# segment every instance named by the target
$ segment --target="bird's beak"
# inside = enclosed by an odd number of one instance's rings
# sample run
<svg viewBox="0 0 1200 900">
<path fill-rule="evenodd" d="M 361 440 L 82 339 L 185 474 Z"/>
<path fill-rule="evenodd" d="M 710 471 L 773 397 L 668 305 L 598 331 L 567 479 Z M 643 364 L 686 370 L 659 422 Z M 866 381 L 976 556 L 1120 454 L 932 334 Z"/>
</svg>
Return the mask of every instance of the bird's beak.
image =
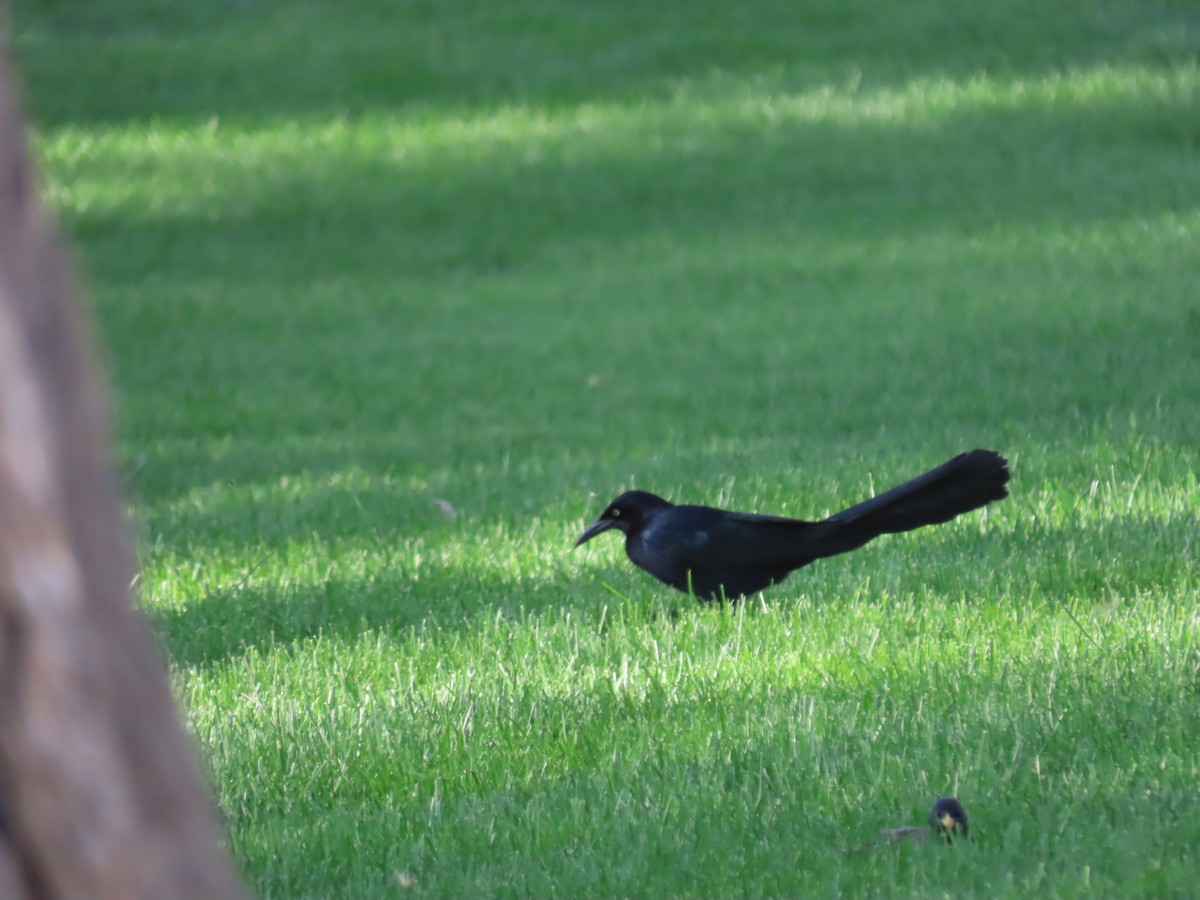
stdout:
<svg viewBox="0 0 1200 900">
<path fill-rule="evenodd" d="M 957 828 L 957 824 L 954 818 L 948 814 L 944 814 L 941 819 L 940 822 L 944 830 L 948 832 L 956 832 Z"/>
<path fill-rule="evenodd" d="M 574 546 L 577 547 L 585 543 L 597 535 L 614 527 L 616 522 L 612 519 L 599 518 L 588 526 L 581 535 Z"/>
</svg>

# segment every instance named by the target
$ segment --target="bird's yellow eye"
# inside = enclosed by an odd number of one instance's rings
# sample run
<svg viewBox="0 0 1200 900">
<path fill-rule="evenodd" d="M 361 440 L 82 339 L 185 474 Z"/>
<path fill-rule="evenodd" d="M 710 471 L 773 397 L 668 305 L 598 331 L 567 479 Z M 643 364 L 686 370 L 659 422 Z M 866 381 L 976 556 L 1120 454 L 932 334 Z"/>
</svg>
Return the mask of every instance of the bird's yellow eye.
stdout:
<svg viewBox="0 0 1200 900">
<path fill-rule="evenodd" d="M 612 510 L 612 515 L 614 518 L 619 517 L 621 512 L 619 508 L 616 508 Z"/>
</svg>

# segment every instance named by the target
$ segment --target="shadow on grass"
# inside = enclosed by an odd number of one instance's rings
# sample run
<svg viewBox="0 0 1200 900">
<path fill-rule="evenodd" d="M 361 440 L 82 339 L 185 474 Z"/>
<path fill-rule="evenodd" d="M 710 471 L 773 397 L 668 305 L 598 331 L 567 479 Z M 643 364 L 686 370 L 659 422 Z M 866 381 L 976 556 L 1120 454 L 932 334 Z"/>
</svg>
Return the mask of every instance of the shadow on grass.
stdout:
<svg viewBox="0 0 1200 900">
<path fill-rule="evenodd" d="M 391 389 L 350 392 L 318 378 L 229 385 L 229 397 L 246 408 L 173 424 L 154 414 L 179 403 L 173 389 L 196 375 L 144 357 L 138 392 L 147 412 L 127 434 L 129 485 L 156 536 L 177 522 L 221 544 L 276 540 L 335 529 L 386 534 L 407 529 L 444 530 L 434 500 L 447 498 L 470 523 L 518 521 L 545 513 L 549 503 L 600 503 L 630 483 L 689 502 L 722 502 L 713 494 L 737 471 L 779 486 L 788 514 L 808 518 L 868 494 L 872 477 L 898 481 L 977 443 L 1026 454 L 1031 478 L 1077 478 L 1079 490 L 1137 463 L 1095 450 L 1097 446 L 1189 448 L 1200 435 L 1192 401 L 1200 357 L 1195 317 L 1168 306 L 1145 310 L 1095 303 L 1064 316 L 1039 316 L 1036 303 L 1026 310 L 997 307 L 951 317 L 931 311 L 937 326 L 882 338 L 849 381 L 839 367 L 803 358 L 804 336 L 788 337 L 789 320 L 811 309 L 771 309 L 773 332 L 762 340 L 798 344 L 776 362 L 755 360 L 778 350 L 755 339 L 720 348 L 726 364 L 716 373 L 683 342 L 656 346 L 660 358 L 646 380 L 636 358 L 648 345 L 620 342 L 627 323 L 598 319 L 577 352 L 476 354 L 483 364 L 477 382 L 456 382 L 478 333 L 469 331 L 446 338 L 444 369 L 422 373 L 399 364 L 386 339 L 367 329 L 357 353 L 346 343 L 318 366 L 340 368 L 343 379 L 387 377 Z M 828 319 L 849 341 L 873 314 L 848 310 Z M 283 342 L 261 346 L 257 362 L 268 369 L 302 348 Z M 600 391 L 584 388 L 587 372 L 617 370 Z M 814 485 L 846 478 L 837 495 L 813 495 Z M 1069 460 L 1061 454 L 1066 434 L 1081 442 Z M 670 419 L 643 420 L 649 408 L 670 409 Z M 634 427 L 614 440 L 611 427 L 628 420 Z M 303 486 L 303 496 L 279 486 L 287 478 Z M 595 510 L 573 505 L 569 515 L 582 517 Z M 1104 465 L 1088 476 L 1089 460 Z"/>
<path fill-rule="evenodd" d="M 1066 2 L 1039 9 L 1036 18 L 1021 0 L 998 0 L 983 6 L 923 0 L 887 7 L 869 1 L 813 0 L 800 5 L 779 0 L 745 6 L 716 3 L 647 6 L 636 2 L 555 4 L 536 1 L 396 4 L 374 0 L 345 3 L 297 2 L 283 7 L 255 0 L 153 3 L 146 0 L 99 0 L 84 5 L 49 0 L 18 11 L 13 29 L 30 80 L 34 118 L 47 125 L 187 119 L 355 115 L 371 110 L 458 109 L 532 103 L 538 106 L 660 96 L 682 83 L 722 74 L 740 78 L 776 73 L 798 89 L 851 81 L 897 84 L 920 71 L 960 78 L 986 71 L 1034 73 L 1195 57 L 1199 17 L 1185 3 Z"/>
</svg>

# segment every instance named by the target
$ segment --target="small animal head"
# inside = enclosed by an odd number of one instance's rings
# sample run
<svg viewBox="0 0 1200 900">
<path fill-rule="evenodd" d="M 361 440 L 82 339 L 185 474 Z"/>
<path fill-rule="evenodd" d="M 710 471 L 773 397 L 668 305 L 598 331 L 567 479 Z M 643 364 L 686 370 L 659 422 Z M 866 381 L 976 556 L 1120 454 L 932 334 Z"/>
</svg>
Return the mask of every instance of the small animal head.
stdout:
<svg viewBox="0 0 1200 900">
<path fill-rule="evenodd" d="M 955 836 L 967 837 L 969 832 L 968 818 L 964 808 L 955 797 L 943 797 L 936 800 L 930 814 L 929 823 L 934 832 L 945 837 L 947 843 L 952 843 Z"/>
<path fill-rule="evenodd" d="M 619 530 L 627 535 L 639 529 L 652 511 L 671 506 L 670 502 L 649 492 L 637 490 L 632 490 L 622 494 L 612 501 L 595 521 L 588 526 L 576 542 L 576 548 L 601 533 L 613 529 Z"/>
</svg>

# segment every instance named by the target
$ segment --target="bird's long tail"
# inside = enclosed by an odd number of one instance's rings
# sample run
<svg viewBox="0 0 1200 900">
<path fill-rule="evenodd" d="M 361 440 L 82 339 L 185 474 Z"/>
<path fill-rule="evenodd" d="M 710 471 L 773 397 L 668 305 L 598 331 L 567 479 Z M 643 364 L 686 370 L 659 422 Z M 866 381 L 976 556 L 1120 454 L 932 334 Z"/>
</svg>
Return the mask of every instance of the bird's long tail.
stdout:
<svg viewBox="0 0 1200 900">
<path fill-rule="evenodd" d="M 851 550 L 882 534 L 902 532 L 951 520 L 957 516 L 1008 496 L 1007 484 L 1009 477 L 1006 459 L 994 451 L 978 449 L 957 456 L 945 463 L 907 482 L 840 512 L 818 523 L 828 530 L 820 538 L 827 555 Z"/>
</svg>

